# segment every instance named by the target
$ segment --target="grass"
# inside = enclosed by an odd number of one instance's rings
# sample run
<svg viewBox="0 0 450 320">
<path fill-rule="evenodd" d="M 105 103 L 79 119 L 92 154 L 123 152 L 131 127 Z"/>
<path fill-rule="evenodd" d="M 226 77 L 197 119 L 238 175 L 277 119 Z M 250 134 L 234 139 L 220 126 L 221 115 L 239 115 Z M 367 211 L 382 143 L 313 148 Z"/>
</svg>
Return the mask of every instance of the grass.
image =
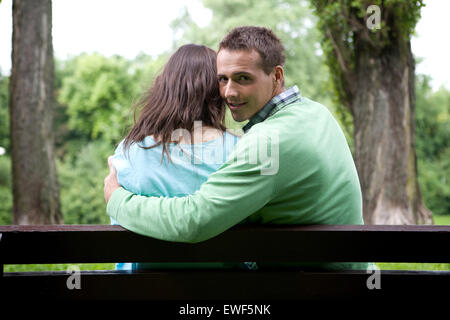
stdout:
<svg viewBox="0 0 450 320">
<path fill-rule="evenodd" d="M 73 266 L 77 266 L 80 270 L 84 271 L 107 270 L 115 270 L 115 264 L 111 263 L 101 264 L 103 263 L 95 264 L 37 264 L 13 265 L 4 265 L 4 272 L 23 272 L 38 271 L 36 272 L 43 271 L 65 271 L 69 270 L 69 267 Z"/>
<path fill-rule="evenodd" d="M 377 267 L 381 270 L 416 270 L 437 271 L 450 271 L 450 263 L 376 263 Z"/>
<path fill-rule="evenodd" d="M 18 272 L 61 271 L 68 271 L 70 266 L 78 266 L 80 270 L 84 271 L 107 270 L 115 270 L 115 263 L 110 263 L 108 264 L 39 264 L 17 265 L 4 265 L 4 272 Z M 440 271 L 450 271 L 450 263 L 375 263 L 380 270 L 417 270 Z"/>
<path fill-rule="evenodd" d="M 434 215 L 433 218 L 435 225 L 450 225 L 450 214 L 448 215 Z"/>
<path fill-rule="evenodd" d="M 77 266 L 84 271 L 107 270 L 115 270 L 115 263 L 101 263 L 99 264 L 40 264 L 18 265 L 4 265 L 4 272 L 18 272 L 41 271 L 67 271 L 70 266 Z M 375 263 L 382 270 L 419 270 L 442 271 L 450 271 L 450 263 Z M 450 215 L 436 215 L 433 217 L 435 225 L 450 225 Z"/>
</svg>

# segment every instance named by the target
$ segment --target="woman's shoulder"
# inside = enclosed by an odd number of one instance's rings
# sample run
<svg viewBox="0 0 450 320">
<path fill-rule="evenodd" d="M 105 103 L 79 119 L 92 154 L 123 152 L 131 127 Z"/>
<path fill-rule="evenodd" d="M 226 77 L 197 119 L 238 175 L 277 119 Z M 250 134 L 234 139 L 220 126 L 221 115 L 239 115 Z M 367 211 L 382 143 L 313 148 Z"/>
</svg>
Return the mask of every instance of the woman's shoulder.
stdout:
<svg viewBox="0 0 450 320">
<path fill-rule="evenodd" d="M 125 149 L 125 140 L 122 140 L 117 147 L 113 158 L 117 161 L 121 161 L 134 162 L 144 159 L 147 161 L 156 158 L 160 160 L 161 154 L 160 146 L 156 146 L 155 148 L 149 148 L 156 144 L 155 140 L 150 136 L 149 136 L 140 141 L 134 142 L 129 143 Z"/>
<path fill-rule="evenodd" d="M 227 139 L 231 139 L 236 141 L 240 139 L 243 134 L 242 130 L 240 129 L 229 129 L 227 128 L 224 132 L 224 137 Z"/>
<path fill-rule="evenodd" d="M 127 146 L 127 150 L 132 150 L 136 149 L 138 150 L 142 148 L 143 147 L 148 147 L 152 146 L 156 144 L 156 140 L 152 136 L 148 136 L 143 139 L 144 140 L 138 141 L 133 141 L 129 142 Z M 120 151 L 123 152 L 124 150 L 125 143 L 125 139 L 123 139 L 118 145 L 116 149 L 116 152 Z"/>
</svg>

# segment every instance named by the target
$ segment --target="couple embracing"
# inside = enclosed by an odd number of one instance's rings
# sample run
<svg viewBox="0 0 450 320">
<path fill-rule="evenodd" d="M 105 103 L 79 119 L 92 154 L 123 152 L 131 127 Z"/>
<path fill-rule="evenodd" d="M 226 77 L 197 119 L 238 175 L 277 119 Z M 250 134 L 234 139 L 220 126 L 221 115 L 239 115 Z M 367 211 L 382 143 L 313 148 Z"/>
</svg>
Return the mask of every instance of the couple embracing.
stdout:
<svg viewBox="0 0 450 320">
<path fill-rule="evenodd" d="M 363 224 L 361 190 L 355 165 L 343 132 L 327 108 L 301 95 L 297 85 L 286 89 L 284 78 L 285 55 L 282 43 L 272 31 L 264 27 L 244 26 L 231 30 L 220 43 L 217 54 L 206 46 L 190 44 L 180 47 L 171 57 L 162 72 L 139 104 L 141 112 L 128 134 L 118 147 L 114 156 L 109 158 L 110 173 L 105 179 L 105 199 L 107 203 L 107 212 L 113 221 L 134 232 L 162 240 L 193 243 L 209 239 L 240 223 L 295 224 Z M 226 267 L 251 269 L 272 267 L 251 262 L 239 263 L 157 264 L 134 264 L 131 268 L 222 268 Z M 239 122 L 250 120 L 243 128 L 244 135 L 238 137 L 223 126 L 227 106 L 234 120 Z M 368 264 L 329 263 L 325 264 L 289 264 L 295 268 L 318 267 L 348 269 L 365 269 Z M 120 264 L 118 268 L 130 268 Z"/>
</svg>

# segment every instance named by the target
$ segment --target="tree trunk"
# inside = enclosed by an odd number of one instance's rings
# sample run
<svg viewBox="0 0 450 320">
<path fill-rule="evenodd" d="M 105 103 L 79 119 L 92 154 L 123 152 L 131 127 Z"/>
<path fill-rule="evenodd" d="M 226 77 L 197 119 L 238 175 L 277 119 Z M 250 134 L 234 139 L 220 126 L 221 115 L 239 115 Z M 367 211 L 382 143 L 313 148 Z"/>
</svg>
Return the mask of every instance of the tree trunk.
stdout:
<svg viewBox="0 0 450 320">
<path fill-rule="evenodd" d="M 53 107 L 53 76 L 54 69 L 52 39 L 52 7 L 51 0 L 14 0 L 13 7 L 13 41 L 12 68 L 10 84 L 10 108 L 11 144 L 13 187 L 13 223 L 18 224 L 51 224 L 62 223 L 59 198 L 59 189 L 54 158 L 52 115 Z"/>
<path fill-rule="evenodd" d="M 366 224 L 432 224 L 432 213 L 424 206 L 417 179 L 417 164 L 415 148 L 415 66 L 410 44 L 411 35 L 420 16 L 420 11 L 424 4 L 422 0 L 414 1 L 381 1 L 374 5 L 371 1 L 365 0 L 339 1 L 312 0 L 319 21 L 319 25 L 325 37 L 325 50 L 336 92 L 341 103 L 348 107 L 353 117 L 355 160 L 361 184 L 363 196 L 363 215 Z"/>
<path fill-rule="evenodd" d="M 362 186 L 363 196 L 364 219 L 366 224 L 432 224 L 432 214 L 423 204 L 417 177 L 417 167 L 415 147 L 415 123 L 414 110 L 415 104 L 414 59 L 411 51 L 410 42 L 394 41 L 380 52 L 362 42 L 355 42 L 355 65 L 354 74 L 355 86 L 350 104 L 354 119 L 354 130 L 355 160 Z"/>
</svg>

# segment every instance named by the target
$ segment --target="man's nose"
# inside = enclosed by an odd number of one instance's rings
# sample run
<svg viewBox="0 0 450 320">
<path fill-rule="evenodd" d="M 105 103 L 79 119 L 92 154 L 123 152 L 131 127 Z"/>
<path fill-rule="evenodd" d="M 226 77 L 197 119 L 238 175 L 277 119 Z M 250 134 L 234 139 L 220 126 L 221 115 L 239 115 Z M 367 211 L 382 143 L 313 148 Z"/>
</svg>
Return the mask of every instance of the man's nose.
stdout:
<svg viewBox="0 0 450 320">
<path fill-rule="evenodd" d="M 238 94 L 235 86 L 233 82 L 232 81 L 228 81 L 224 89 L 224 99 L 233 98 L 237 97 Z"/>
</svg>

